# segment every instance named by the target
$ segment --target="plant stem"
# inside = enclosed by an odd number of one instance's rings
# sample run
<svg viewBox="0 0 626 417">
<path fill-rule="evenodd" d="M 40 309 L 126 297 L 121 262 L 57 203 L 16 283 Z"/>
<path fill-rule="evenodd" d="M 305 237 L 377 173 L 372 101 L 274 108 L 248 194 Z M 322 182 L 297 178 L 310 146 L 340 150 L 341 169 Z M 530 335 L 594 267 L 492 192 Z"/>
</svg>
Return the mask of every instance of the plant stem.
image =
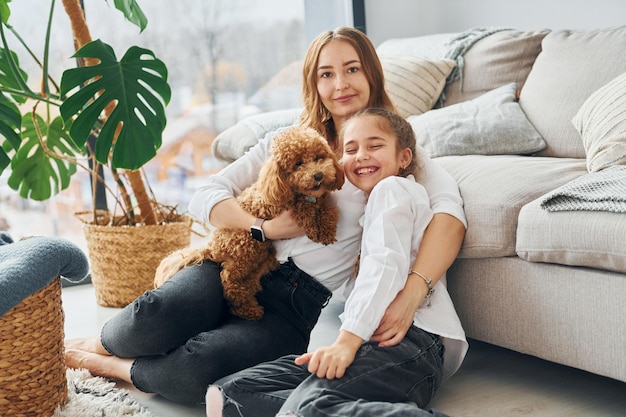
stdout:
<svg viewBox="0 0 626 417">
<path fill-rule="evenodd" d="M 138 169 L 137 171 L 127 171 L 125 172 L 137 201 L 142 218 L 142 222 L 147 225 L 156 225 L 156 220 L 152 206 L 151 201 L 144 185 L 144 182 L 141 173 Z M 144 193 L 141 195 L 137 194 L 139 193 Z"/>
</svg>

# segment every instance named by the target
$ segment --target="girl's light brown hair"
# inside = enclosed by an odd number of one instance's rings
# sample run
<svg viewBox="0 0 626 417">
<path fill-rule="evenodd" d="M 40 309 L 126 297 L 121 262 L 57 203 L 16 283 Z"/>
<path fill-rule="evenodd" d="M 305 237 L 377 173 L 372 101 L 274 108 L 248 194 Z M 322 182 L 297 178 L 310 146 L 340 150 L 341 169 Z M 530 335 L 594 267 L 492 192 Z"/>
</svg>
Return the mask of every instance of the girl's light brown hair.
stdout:
<svg viewBox="0 0 626 417">
<path fill-rule="evenodd" d="M 330 113 L 323 104 L 317 92 L 317 70 L 320 52 L 331 40 L 342 40 L 351 45 L 356 51 L 361 62 L 362 69 L 368 81 L 370 88 L 370 95 L 367 107 L 376 107 L 391 110 L 395 109 L 384 87 L 384 76 L 382 67 L 374 46 L 366 35 L 356 29 L 347 27 L 340 27 L 332 31 L 324 32 L 311 42 L 304 59 L 303 70 L 302 96 L 304 104 L 304 110 L 301 117 L 301 123 L 316 130 L 326 138 L 333 149 L 337 148 L 337 133 Z"/>
</svg>

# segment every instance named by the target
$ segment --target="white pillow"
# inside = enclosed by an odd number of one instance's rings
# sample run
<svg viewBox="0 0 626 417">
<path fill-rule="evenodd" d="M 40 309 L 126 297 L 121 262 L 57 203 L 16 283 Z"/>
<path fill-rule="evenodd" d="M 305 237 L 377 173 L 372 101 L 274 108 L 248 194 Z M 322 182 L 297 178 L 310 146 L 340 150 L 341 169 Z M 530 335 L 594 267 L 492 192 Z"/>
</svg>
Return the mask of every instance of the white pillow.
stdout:
<svg viewBox="0 0 626 417">
<path fill-rule="evenodd" d="M 212 153 L 219 160 L 227 162 L 232 162 L 240 157 L 252 147 L 269 132 L 276 130 L 282 127 L 289 126 L 297 123 L 302 109 L 295 108 L 293 109 L 281 110 L 261 113 L 247 117 L 220 133 L 214 140 L 212 146 Z"/>
<path fill-rule="evenodd" d="M 516 83 L 509 83 L 488 92 L 474 99 L 431 111 L 421 115 L 408 117 L 416 135 L 417 143 L 427 150 L 431 157 L 450 155 L 481 155 L 532 154 L 545 148 L 546 144 L 543 139 L 527 119 L 516 100 Z"/>
<path fill-rule="evenodd" d="M 429 58 L 414 56 L 386 56 L 381 58 L 385 81 L 385 88 L 397 110 L 403 117 L 422 114 L 432 109 L 445 87 L 446 79 L 456 64 L 454 60 Z"/>
<path fill-rule="evenodd" d="M 587 168 L 589 172 L 597 172 L 613 165 L 626 165 L 626 72 L 611 81 L 593 93 L 583 104 L 572 120 L 574 126 L 581 136 L 586 153 Z"/>
</svg>

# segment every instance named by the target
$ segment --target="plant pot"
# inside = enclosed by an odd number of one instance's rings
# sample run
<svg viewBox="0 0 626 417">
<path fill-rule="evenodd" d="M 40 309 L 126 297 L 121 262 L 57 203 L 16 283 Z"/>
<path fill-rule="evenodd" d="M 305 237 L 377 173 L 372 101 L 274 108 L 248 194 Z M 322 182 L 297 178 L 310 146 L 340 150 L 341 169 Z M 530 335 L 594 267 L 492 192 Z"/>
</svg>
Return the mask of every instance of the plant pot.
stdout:
<svg viewBox="0 0 626 417">
<path fill-rule="evenodd" d="M 189 246 L 191 233 L 191 218 L 184 216 L 177 216 L 177 221 L 170 221 L 155 225 L 127 226 L 117 226 L 109 225 L 109 215 L 98 216 L 98 224 L 86 222 L 84 218 L 94 213 L 76 213 L 82 221 L 87 244 L 92 283 L 94 287 L 98 304 L 107 307 L 125 307 L 146 291 L 154 288 L 154 278 L 155 272 L 162 259 L 172 252 Z"/>
<path fill-rule="evenodd" d="M 60 278 L 56 277 L 47 286 L 27 297 L 0 318 L 0 415 L 5 417 L 14 416 L 51 416 L 57 407 L 65 405 L 68 397 L 65 360 L 64 359 L 64 313 L 62 307 Z"/>
</svg>

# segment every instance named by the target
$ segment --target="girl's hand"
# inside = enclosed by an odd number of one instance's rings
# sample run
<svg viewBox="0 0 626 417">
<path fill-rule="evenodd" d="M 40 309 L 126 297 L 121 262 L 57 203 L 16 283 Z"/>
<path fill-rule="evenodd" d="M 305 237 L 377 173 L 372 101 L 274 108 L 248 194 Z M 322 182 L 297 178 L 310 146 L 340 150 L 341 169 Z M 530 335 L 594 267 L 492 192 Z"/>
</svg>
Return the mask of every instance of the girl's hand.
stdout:
<svg viewBox="0 0 626 417">
<path fill-rule="evenodd" d="M 305 235 L 304 230 L 294 221 L 292 208 L 280 213 L 278 216 L 273 219 L 265 221 L 262 226 L 264 232 L 266 237 L 271 240 L 275 240 L 286 239 Z"/>
<path fill-rule="evenodd" d="M 363 340 L 357 336 L 347 331 L 342 331 L 337 339 L 331 346 L 321 347 L 312 352 L 306 353 L 295 359 L 296 365 L 303 365 L 308 363 L 308 371 L 315 374 L 320 378 L 325 378 L 330 380 L 343 377 L 346 370 L 354 360 L 357 351 Z"/>
<path fill-rule="evenodd" d="M 415 312 L 419 306 L 415 300 L 423 300 L 424 296 L 416 295 L 415 290 L 406 287 L 397 294 L 397 295 L 387 308 L 378 328 L 374 333 L 370 340 L 378 342 L 380 347 L 386 347 L 393 346 L 401 342 L 404 337 L 413 323 Z"/>
</svg>

